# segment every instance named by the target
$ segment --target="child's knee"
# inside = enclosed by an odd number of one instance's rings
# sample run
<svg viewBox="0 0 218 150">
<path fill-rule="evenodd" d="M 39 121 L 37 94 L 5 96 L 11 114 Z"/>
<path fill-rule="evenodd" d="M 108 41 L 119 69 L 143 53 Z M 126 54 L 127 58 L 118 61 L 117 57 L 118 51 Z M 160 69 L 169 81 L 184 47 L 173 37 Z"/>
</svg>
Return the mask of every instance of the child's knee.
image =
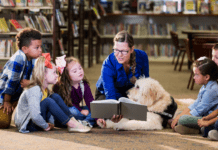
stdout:
<svg viewBox="0 0 218 150">
<path fill-rule="evenodd" d="M 53 99 L 57 100 L 62 99 L 60 95 L 56 93 L 53 93 L 50 97 Z"/>
</svg>

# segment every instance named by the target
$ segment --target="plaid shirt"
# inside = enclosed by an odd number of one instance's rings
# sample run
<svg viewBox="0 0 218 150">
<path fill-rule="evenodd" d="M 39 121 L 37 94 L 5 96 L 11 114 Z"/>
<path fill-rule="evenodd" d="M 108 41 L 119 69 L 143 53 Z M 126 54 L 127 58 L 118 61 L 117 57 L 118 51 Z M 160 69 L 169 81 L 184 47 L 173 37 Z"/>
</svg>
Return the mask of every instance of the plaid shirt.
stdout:
<svg viewBox="0 0 218 150">
<path fill-rule="evenodd" d="M 29 80 L 32 73 L 33 68 L 35 60 L 27 61 L 27 60 L 26 56 L 22 50 L 18 50 L 7 62 L 4 67 L 2 72 L 0 75 L 0 104 L 2 104 L 4 99 L 4 94 L 7 94 L 12 96 L 11 99 L 11 101 L 17 101 L 19 98 L 23 90 L 21 87 L 20 82 L 22 79 L 26 79 Z"/>
</svg>

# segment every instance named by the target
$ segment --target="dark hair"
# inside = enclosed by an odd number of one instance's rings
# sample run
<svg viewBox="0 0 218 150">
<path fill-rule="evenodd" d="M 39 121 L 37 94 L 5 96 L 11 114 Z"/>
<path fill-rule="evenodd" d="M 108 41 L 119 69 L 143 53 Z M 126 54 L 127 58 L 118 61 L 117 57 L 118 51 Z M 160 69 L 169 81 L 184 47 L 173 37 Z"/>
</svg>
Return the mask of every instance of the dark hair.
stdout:
<svg viewBox="0 0 218 150">
<path fill-rule="evenodd" d="M 16 37 L 16 41 L 17 47 L 21 50 L 23 46 L 29 47 L 31 43 L 32 40 L 41 40 L 42 38 L 42 37 L 41 33 L 37 30 L 30 28 L 24 28 L 24 29 L 17 33 Z"/>
<path fill-rule="evenodd" d="M 212 48 L 212 50 L 218 50 L 218 43 L 216 43 Z"/>
<path fill-rule="evenodd" d="M 131 49 L 134 45 L 134 41 L 132 35 L 130 35 L 127 31 L 123 30 L 123 31 L 118 32 L 114 38 L 114 42 L 124 42 L 128 43 L 129 48 Z M 130 61 L 131 71 L 133 75 L 133 77 L 130 79 L 131 83 L 135 84 L 137 78 L 134 76 L 135 72 L 136 64 L 135 58 L 136 60 L 135 55 L 135 50 L 132 54 L 131 52 L 130 59 Z"/>
<path fill-rule="evenodd" d="M 210 79 L 208 80 L 217 81 L 218 77 L 218 67 L 216 63 L 212 60 L 208 58 L 204 58 L 206 59 L 200 59 L 196 60 L 193 64 L 193 67 L 197 67 L 203 76 L 208 75 L 210 75 Z"/>
</svg>

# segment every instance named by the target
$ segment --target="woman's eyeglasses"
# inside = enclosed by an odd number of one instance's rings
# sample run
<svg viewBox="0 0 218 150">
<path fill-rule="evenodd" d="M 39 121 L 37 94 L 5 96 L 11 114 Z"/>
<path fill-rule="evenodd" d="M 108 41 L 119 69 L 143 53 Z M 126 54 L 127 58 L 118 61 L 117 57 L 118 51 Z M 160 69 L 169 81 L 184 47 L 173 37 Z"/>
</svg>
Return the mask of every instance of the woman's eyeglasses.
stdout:
<svg viewBox="0 0 218 150">
<path fill-rule="evenodd" d="M 124 50 L 113 49 L 114 53 L 117 54 L 120 52 L 122 55 L 127 55 L 129 51 L 128 49 L 128 51 Z"/>
</svg>

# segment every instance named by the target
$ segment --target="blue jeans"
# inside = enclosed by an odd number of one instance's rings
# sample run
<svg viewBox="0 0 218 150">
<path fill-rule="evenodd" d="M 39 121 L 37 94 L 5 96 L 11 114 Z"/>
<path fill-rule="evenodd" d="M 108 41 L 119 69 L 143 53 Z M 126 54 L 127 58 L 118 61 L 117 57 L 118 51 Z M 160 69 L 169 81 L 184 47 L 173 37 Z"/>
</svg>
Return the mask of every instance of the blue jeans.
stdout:
<svg viewBox="0 0 218 150">
<path fill-rule="evenodd" d="M 70 112 L 72 113 L 75 118 L 75 119 L 79 120 L 83 120 L 88 122 L 93 126 L 95 123 L 95 119 L 93 118 L 91 118 L 91 114 L 90 111 L 87 106 L 80 107 L 84 110 L 88 110 L 89 112 L 90 113 L 86 116 L 82 114 L 81 113 L 75 106 L 71 106 L 73 107 L 69 107 Z"/>
<path fill-rule="evenodd" d="M 70 119 L 73 115 L 69 110 L 68 108 L 61 97 L 57 94 L 55 93 L 46 98 L 41 102 L 40 103 L 41 116 L 43 117 L 46 122 L 48 122 L 51 116 L 52 114 L 55 120 L 56 120 L 63 125 L 67 125 L 66 124 Z M 30 132 L 32 131 L 36 131 L 41 130 L 43 129 L 39 127 L 30 120 L 30 121 L 27 126 L 27 128 Z"/>
<path fill-rule="evenodd" d="M 215 122 L 216 123 L 207 127 L 206 126 L 203 134 L 203 137 L 207 137 L 208 136 L 208 132 L 211 130 L 216 129 L 214 130 L 218 130 L 218 120 Z"/>
</svg>

